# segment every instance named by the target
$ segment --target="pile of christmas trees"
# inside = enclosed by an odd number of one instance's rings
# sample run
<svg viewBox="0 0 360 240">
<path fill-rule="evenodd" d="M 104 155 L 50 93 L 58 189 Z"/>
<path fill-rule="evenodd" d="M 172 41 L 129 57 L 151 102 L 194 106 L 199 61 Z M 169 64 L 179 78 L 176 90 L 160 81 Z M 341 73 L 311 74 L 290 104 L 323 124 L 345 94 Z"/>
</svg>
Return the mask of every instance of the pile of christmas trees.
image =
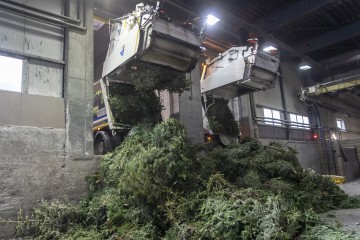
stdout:
<svg viewBox="0 0 360 240">
<path fill-rule="evenodd" d="M 103 157 L 99 171 L 88 179 L 91 189 L 89 197 L 77 205 L 54 203 L 44 203 L 42 207 L 34 209 L 30 215 L 26 217 L 19 213 L 18 235 L 25 234 L 41 239 L 86 239 L 149 240 L 153 239 L 174 240 L 202 240 L 271 239 L 358 239 L 342 232 L 335 227 L 326 225 L 320 221 L 317 213 L 339 208 L 360 206 L 358 199 L 349 197 L 328 179 L 307 170 L 302 169 L 297 160 L 295 151 L 276 144 L 265 146 L 254 140 L 250 140 L 225 148 L 194 145 L 187 139 L 184 127 L 175 119 L 154 126 L 148 125 L 139 125 L 133 128 L 126 139 L 114 152 Z"/>
</svg>

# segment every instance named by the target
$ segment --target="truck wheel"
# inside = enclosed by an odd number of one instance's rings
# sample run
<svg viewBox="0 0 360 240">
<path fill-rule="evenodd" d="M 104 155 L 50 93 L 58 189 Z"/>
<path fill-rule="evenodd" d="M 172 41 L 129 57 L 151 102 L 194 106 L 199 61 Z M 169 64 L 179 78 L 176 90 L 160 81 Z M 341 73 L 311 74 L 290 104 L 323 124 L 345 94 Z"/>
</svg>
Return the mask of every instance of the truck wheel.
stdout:
<svg viewBox="0 0 360 240">
<path fill-rule="evenodd" d="M 103 131 L 100 131 L 96 133 L 94 141 L 94 154 L 97 155 L 103 155 L 108 152 L 111 151 L 112 147 L 111 144 L 111 140 L 108 134 L 109 133 L 107 133 Z"/>
</svg>

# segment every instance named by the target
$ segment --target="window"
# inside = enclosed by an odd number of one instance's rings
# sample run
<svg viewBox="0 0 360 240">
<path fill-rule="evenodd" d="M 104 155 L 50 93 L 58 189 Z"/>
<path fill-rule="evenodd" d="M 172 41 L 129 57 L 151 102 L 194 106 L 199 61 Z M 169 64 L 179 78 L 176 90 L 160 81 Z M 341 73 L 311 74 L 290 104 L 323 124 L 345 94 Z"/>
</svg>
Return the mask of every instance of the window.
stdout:
<svg viewBox="0 0 360 240">
<path fill-rule="evenodd" d="M 344 131 L 346 130 L 345 127 L 344 120 L 340 119 L 336 119 L 337 124 L 337 128 Z"/>
<path fill-rule="evenodd" d="M 0 56 L 0 90 L 5 90 L 10 91 L 21 92 L 22 90 L 23 60 L 19 59 L 2 56 Z"/>
<path fill-rule="evenodd" d="M 263 111 L 264 109 L 265 124 L 270 125 L 281 126 L 281 122 L 277 120 L 281 120 L 280 113 L 280 111 L 264 108 Z"/>
<path fill-rule="evenodd" d="M 290 114 L 291 127 L 295 128 L 310 129 L 309 124 L 309 119 L 308 117 L 294 114 Z"/>
</svg>

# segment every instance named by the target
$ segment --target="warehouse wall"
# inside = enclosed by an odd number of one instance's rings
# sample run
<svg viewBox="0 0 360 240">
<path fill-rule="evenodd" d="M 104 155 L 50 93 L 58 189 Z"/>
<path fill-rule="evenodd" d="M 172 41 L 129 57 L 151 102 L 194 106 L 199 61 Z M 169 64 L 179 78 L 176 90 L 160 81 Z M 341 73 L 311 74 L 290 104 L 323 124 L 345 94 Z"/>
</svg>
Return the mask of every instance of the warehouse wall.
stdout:
<svg viewBox="0 0 360 240">
<path fill-rule="evenodd" d="M 346 132 L 337 132 L 336 136 L 341 140 L 354 139 L 360 139 L 360 97 L 357 96 L 349 92 L 342 92 L 338 93 L 332 97 L 326 95 L 322 95 L 318 97 L 319 103 L 318 105 L 320 113 L 321 124 L 324 128 L 337 129 L 336 119 L 341 119 L 345 122 Z M 350 71 L 337 74 L 327 77 L 323 82 L 333 81 L 335 79 L 342 79 L 350 77 L 357 76 L 360 74 L 360 69 L 355 69 Z M 309 77 L 305 78 L 309 85 L 313 85 L 317 84 Z"/>
<path fill-rule="evenodd" d="M 93 46 L 93 10 L 92 1 L 85 1 L 85 11 L 80 10 L 81 15 L 85 12 L 85 16 L 79 16 L 83 23 L 88 29 L 84 32 L 71 29 L 67 30 L 0 11 L 0 54 L 19 57 L 24 59 L 24 72 L 22 93 L 4 91 L 0 91 L 0 106 L 2 110 L 0 117 L 0 218 L 6 218 L 15 219 L 20 205 L 26 209 L 39 203 L 41 199 L 50 200 L 67 198 L 71 201 L 77 200 L 86 193 L 85 176 L 94 171 L 97 161 L 93 158 L 92 119 Z M 61 0 L 44 1 L 40 0 L 23 1 L 20 2 L 55 13 L 64 14 L 66 7 L 72 18 L 77 18 L 77 0 L 72 0 L 67 4 Z M 0 239 L 9 239 L 13 231 L 13 225 L 0 225 Z"/>
<path fill-rule="evenodd" d="M 278 81 L 274 88 L 261 92 L 253 93 L 253 99 L 254 111 L 257 117 L 264 117 L 263 108 L 267 108 L 279 111 L 282 119 L 285 119 L 286 112 L 309 117 L 310 124 L 317 124 L 317 113 L 313 107 L 310 107 L 298 99 L 298 94 L 301 88 L 305 86 L 305 81 L 309 81 L 304 72 L 298 71 L 295 65 L 287 62 L 281 64 L 283 86 L 285 103 L 282 102 L 280 85 Z M 316 172 L 327 173 L 325 160 L 323 154 L 323 147 L 320 141 L 314 141 L 312 135 L 312 130 L 288 128 L 283 124 L 280 126 L 267 125 L 260 121 L 253 121 L 254 132 L 250 132 L 252 136 L 260 138 L 262 142 L 267 143 L 270 141 L 276 141 L 294 148 L 299 152 L 298 156 L 301 164 L 304 168 L 313 168 Z M 321 121 L 321 125 L 328 133 L 329 129 L 335 129 L 337 139 L 346 140 L 351 139 L 355 141 L 360 142 L 359 128 L 360 124 L 359 116 L 360 112 L 356 105 L 356 99 L 359 99 L 354 95 L 342 94 L 336 97 L 323 96 L 319 97 L 319 101 L 318 108 Z M 347 131 L 337 131 L 336 118 L 344 120 Z M 247 115 L 251 114 L 251 102 L 245 109 Z M 335 77 L 342 77 L 347 76 L 352 73 L 348 73 L 344 74 Z M 307 83 L 312 86 L 316 83 Z M 325 106 L 329 104 L 334 107 Z M 313 131 L 318 129 L 312 128 Z M 245 96 L 244 98 L 251 99 Z"/>
<path fill-rule="evenodd" d="M 285 103 L 283 103 L 281 96 L 281 90 L 279 81 L 277 81 L 275 87 L 271 89 L 253 94 L 253 103 L 255 106 L 256 117 L 264 117 L 263 108 L 266 108 L 280 111 L 281 119 L 285 119 L 286 112 L 306 116 L 310 118 L 310 123 L 314 123 L 313 116 L 309 114 L 307 106 L 299 100 L 297 96 L 303 84 L 303 79 L 299 72 L 290 63 L 284 62 L 281 66 Z M 321 172 L 321 160 L 320 147 L 318 143 L 313 141 L 311 130 L 288 128 L 283 124 L 280 126 L 266 125 L 262 120 L 253 122 L 255 131 L 252 135 L 260 139 L 261 142 L 266 145 L 270 142 L 275 141 L 285 146 L 293 148 L 297 150 L 300 163 L 305 169 L 310 168 L 314 169 L 317 172 Z M 248 115 L 250 110 L 246 108 Z M 289 117 L 287 114 L 287 120 Z M 287 136 L 287 131 L 289 132 Z"/>
<path fill-rule="evenodd" d="M 284 91 L 284 96 L 286 100 L 286 107 L 289 112 L 301 114 L 307 114 L 307 109 L 305 104 L 298 99 L 298 94 L 303 86 L 303 78 L 301 74 L 297 71 L 293 65 L 287 62 L 283 62 L 285 63 L 281 63 L 281 73 L 283 81 Z M 271 89 L 264 91 L 254 93 L 254 100 L 257 106 L 258 105 L 276 109 L 284 110 L 282 104 L 280 86 L 279 81 L 277 81 L 275 87 Z"/>
<path fill-rule="evenodd" d="M 0 90 L 0 99 L 4 101 L 0 101 L 0 108 L 2 113 L 4 113 L 0 115 L 0 122 L 1 126 L 9 126 L 13 125 L 18 126 L 31 126 L 36 127 L 59 128 L 65 128 L 65 119 L 64 115 L 65 111 L 64 106 L 64 99 L 60 98 L 50 97 L 35 95 L 16 93 L 18 92 L 4 91 Z"/>
<path fill-rule="evenodd" d="M 331 129 L 334 129 L 334 131 L 336 138 L 341 140 L 358 139 L 360 142 L 360 118 L 359 118 L 355 116 L 348 115 L 343 112 L 339 112 L 335 111 L 322 107 L 322 109 L 320 106 L 321 121 L 323 126 L 327 127 Z M 346 131 L 342 131 L 336 130 L 337 128 L 336 119 L 341 119 L 343 120 L 345 125 Z"/>
<path fill-rule="evenodd" d="M 289 147 L 294 149 L 298 152 L 297 156 L 299 160 L 301 166 L 305 169 L 312 169 L 317 173 L 321 172 L 321 167 L 320 165 L 321 157 L 319 145 L 317 142 L 312 141 L 306 142 L 308 141 L 293 141 L 277 140 L 276 142 L 286 147 Z M 272 142 L 274 141 L 270 139 L 263 139 L 259 141 L 265 145 L 267 145 Z"/>
<path fill-rule="evenodd" d="M 350 140 L 337 140 L 333 141 L 334 148 L 335 154 L 334 153 L 337 166 L 337 174 L 343 176 L 345 176 L 348 181 L 354 180 L 359 178 L 360 176 L 360 141 L 357 139 L 354 139 Z M 346 149 L 347 148 L 353 149 L 353 155 L 344 153 L 342 150 Z"/>
</svg>

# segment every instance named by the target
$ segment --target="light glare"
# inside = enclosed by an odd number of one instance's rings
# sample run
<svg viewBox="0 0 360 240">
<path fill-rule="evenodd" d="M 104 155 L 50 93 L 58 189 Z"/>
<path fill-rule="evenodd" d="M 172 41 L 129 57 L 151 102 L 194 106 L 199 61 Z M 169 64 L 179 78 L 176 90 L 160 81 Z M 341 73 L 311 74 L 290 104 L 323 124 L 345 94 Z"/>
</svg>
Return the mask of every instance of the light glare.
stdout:
<svg viewBox="0 0 360 240">
<path fill-rule="evenodd" d="M 209 25 L 213 25 L 217 23 L 217 22 L 221 20 L 211 14 L 210 13 L 207 17 L 207 24 Z"/>
<path fill-rule="evenodd" d="M 301 70 L 308 70 L 312 68 L 311 66 L 307 65 L 303 65 L 299 67 Z"/>
<path fill-rule="evenodd" d="M 279 50 L 278 49 L 272 46 L 268 46 L 268 47 L 263 48 L 263 51 L 267 52 L 271 52 Z"/>
<path fill-rule="evenodd" d="M 337 140 L 337 138 L 335 134 L 336 133 L 332 133 L 332 138 L 333 140 Z"/>
</svg>

